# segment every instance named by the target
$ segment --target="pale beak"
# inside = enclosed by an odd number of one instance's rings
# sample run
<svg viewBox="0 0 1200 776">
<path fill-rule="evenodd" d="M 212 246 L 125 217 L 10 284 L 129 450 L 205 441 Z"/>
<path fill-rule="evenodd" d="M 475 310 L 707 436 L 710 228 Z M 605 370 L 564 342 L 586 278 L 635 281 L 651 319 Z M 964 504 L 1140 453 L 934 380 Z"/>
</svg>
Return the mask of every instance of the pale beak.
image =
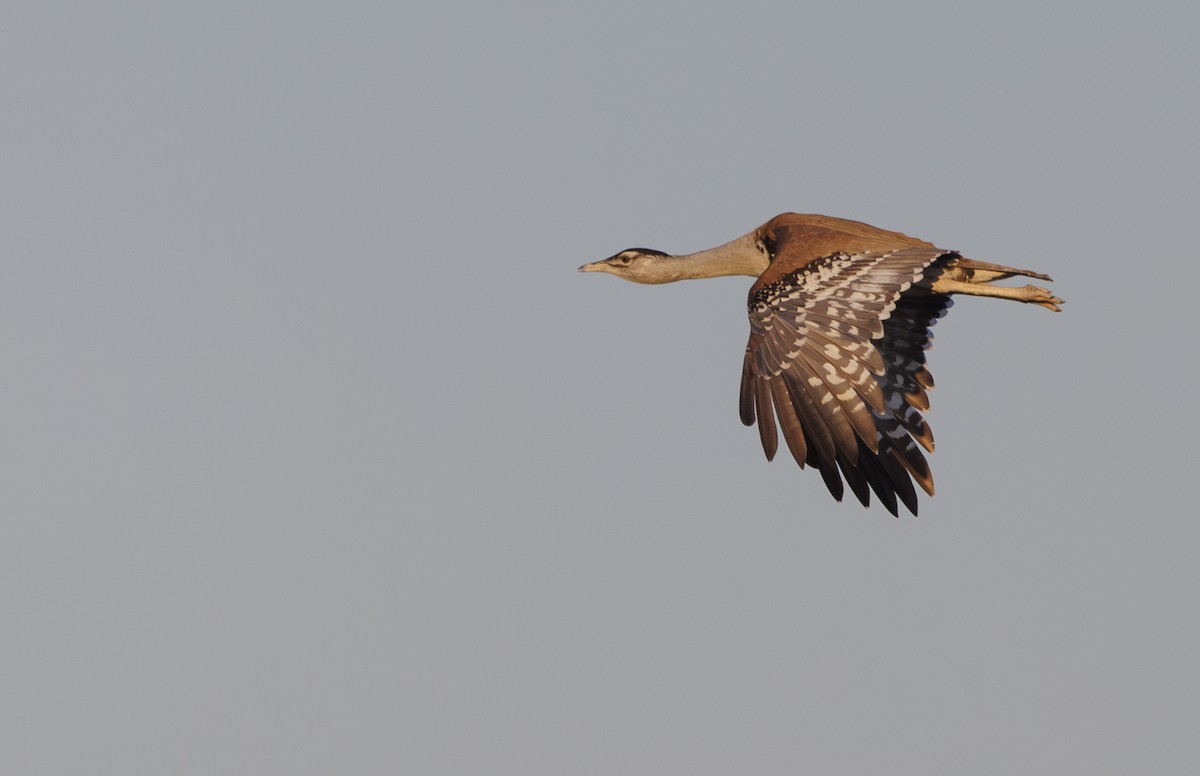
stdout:
<svg viewBox="0 0 1200 776">
<path fill-rule="evenodd" d="M 603 260 L 579 266 L 578 271 L 581 272 L 607 272 L 610 266 L 607 262 L 607 260 Z"/>
</svg>

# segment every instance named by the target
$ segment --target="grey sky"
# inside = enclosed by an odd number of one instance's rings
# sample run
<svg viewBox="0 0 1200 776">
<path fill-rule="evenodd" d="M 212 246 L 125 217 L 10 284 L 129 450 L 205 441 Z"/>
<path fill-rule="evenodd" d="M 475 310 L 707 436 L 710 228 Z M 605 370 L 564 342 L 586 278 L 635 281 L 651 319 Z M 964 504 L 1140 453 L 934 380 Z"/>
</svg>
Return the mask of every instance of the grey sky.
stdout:
<svg viewBox="0 0 1200 776">
<path fill-rule="evenodd" d="M 0 453 L 5 485 L 0 529 L 0 771 L 17 774 L 1061 774 L 1196 773 L 1200 722 L 1194 472 L 1196 345 L 1191 335 L 1200 158 L 1200 13 L 1192 3 L 521 3 L 16 3 L 0 11 Z M 856 218 L 993 261 L 1052 273 L 1066 312 L 966 298 L 935 328 L 932 463 L 939 491 L 914 520 L 830 500 L 816 473 L 763 460 L 756 433 L 741 426 L 734 406 L 746 333 L 745 277 L 643 288 L 574 269 L 634 244 L 683 253 L 723 243 L 786 209 Z"/>
</svg>

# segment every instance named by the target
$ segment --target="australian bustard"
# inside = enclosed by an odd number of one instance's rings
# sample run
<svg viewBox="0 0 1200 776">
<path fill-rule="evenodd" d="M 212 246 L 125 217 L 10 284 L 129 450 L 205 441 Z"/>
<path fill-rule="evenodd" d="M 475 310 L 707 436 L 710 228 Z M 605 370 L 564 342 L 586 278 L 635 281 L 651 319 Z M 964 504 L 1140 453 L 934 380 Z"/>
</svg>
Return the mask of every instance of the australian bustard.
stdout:
<svg viewBox="0 0 1200 776">
<path fill-rule="evenodd" d="M 898 514 L 898 500 L 916 515 L 917 499 L 912 480 L 930 495 L 935 492 L 928 464 L 918 445 L 933 452 L 933 436 L 921 413 L 929 408 L 927 392 L 934 385 L 925 360 L 932 325 L 951 307 L 950 294 L 987 296 L 1035 304 L 1057 312 L 1062 300 L 1040 286 L 1007 287 L 990 284 L 1019 275 L 1049 281 L 1045 274 L 972 260 L 918 239 L 843 218 L 785 213 L 726 245 L 692 254 L 675 256 L 638 247 L 578 268 L 583 272 L 605 272 L 634 282 L 653 284 L 716 276 L 747 275 L 757 278 L 749 292 L 748 304 L 751 332 L 744 357 L 739 412 L 745 425 L 757 423 L 766 458 L 773 459 L 778 447 L 777 424 L 796 463 L 817 468 L 834 499 L 843 499 L 843 478 L 863 506 L 868 506 L 872 489 L 893 515 Z"/>
</svg>

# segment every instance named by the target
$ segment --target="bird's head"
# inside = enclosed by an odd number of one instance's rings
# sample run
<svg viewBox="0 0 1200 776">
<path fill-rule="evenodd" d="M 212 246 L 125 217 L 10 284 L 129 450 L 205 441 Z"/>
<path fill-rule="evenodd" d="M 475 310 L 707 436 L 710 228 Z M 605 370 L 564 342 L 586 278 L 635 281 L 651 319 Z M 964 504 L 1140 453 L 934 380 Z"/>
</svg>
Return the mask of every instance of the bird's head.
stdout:
<svg viewBox="0 0 1200 776">
<path fill-rule="evenodd" d="M 667 282 L 678 278 L 665 271 L 670 264 L 670 257 L 663 252 L 644 248 L 632 248 L 621 251 L 609 258 L 584 265 L 579 268 L 579 272 L 605 272 L 633 282 L 653 284 Z"/>
</svg>

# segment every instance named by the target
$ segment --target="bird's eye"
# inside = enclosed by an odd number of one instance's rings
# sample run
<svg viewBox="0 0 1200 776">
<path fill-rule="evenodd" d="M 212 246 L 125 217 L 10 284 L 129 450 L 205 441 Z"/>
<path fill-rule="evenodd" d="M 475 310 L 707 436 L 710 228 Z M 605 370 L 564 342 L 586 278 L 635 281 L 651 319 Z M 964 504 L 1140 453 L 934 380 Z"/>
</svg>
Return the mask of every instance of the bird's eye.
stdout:
<svg viewBox="0 0 1200 776">
<path fill-rule="evenodd" d="M 620 263 L 623 265 L 629 265 L 633 258 L 629 255 L 622 255 L 618 257 L 619 264 Z"/>
</svg>

